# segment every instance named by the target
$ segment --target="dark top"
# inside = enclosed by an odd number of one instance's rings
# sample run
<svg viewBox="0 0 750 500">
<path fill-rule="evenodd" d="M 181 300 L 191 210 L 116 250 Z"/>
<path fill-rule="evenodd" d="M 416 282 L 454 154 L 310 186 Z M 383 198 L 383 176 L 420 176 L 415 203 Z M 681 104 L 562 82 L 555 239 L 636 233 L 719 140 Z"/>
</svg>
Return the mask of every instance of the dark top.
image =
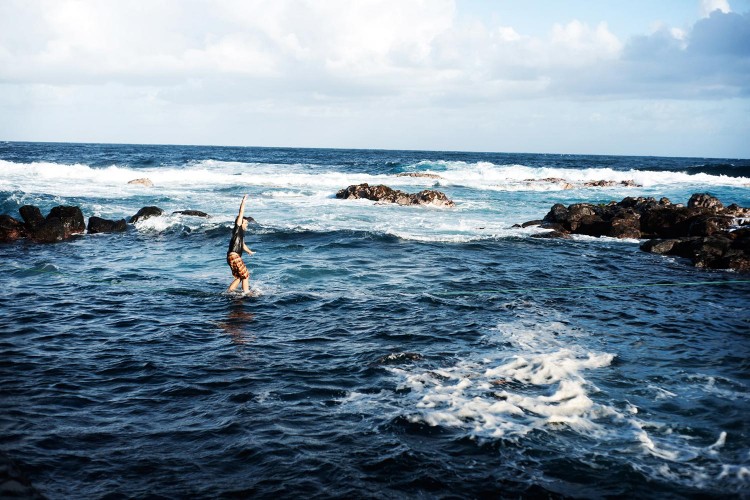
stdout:
<svg viewBox="0 0 750 500">
<path fill-rule="evenodd" d="M 232 234 L 227 254 L 234 252 L 242 256 L 243 251 L 244 239 L 245 231 L 243 230 L 241 225 L 235 225 Z"/>
</svg>

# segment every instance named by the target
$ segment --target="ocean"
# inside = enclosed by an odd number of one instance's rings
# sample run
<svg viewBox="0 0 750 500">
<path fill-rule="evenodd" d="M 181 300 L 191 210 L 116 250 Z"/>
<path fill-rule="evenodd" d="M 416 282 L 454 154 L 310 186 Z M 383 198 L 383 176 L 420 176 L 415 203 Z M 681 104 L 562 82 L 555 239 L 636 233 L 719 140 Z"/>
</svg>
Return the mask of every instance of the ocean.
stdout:
<svg viewBox="0 0 750 500">
<path fill-rule="evenodd" d="M 542 228 L 512 226 L 543 217 L 554 203 L 606 203 L 630 196 L 651 196 L 685 204 L 693 192 L 708 192 L 727 204 L 750 206 L 750 160 L 453 152 L 36 143 L 0 143 L 0 212 L 19 218 L 20 206 L 78 205 L 86 217 L 128 218 L 145 206 L 160 206 L 166 214 L 131 224 L 125 233 L 82 235 L 54 245 L 20 241 L 0 245 L 0 453 L 18 462 L 41 493 L 50 498 L 172 498 L 315 497 L 319 498 L 634 497 L 643 498 L 750 497 L 750 277 L 736 272 L 697 269 L 685 260 L 640 252 L 639 241 L 577 236 L 569 240 L 535 238 Z M 455 208 L 391 205 L 335 198 L 336 191 L 365 181 L 406 191 L 441 190 L 456 203 Z M 224 257 L 242 195 L 249 195 L 245 214 L 254 218 L 246 237 L 253 298 L 224 293 L 232 278 Z M 180 210 L 202 210 L 210 219 L 171 213 Z M 605 188 L 584 185 L 598 180 L 615 181 Z M 145 176 L 154 186 L 127 184 Z"/>
</svg>

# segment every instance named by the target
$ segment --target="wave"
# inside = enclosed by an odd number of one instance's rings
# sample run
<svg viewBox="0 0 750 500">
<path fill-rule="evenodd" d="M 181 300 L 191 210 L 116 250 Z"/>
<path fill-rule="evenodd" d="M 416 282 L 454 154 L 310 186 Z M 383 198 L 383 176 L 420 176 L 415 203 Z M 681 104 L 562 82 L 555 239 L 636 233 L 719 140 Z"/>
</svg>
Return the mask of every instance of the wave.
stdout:
<svg viewBox="0 0 750 500">
<path fill-rule="evenodd" d="M 644 170 L 617 170 L 609 168 L 552 168 L 517 165 L 498 165 L 488 162 L 434 161 L 413 163 L 399 172 L 381 173 L 356 173 L 335 166 L 285 165 L 204 160 L 181 167 L 131 168 L 120 166 L 94 167 L 82 164 L 63 164 L 51 162 L 22 163 L 0 160 L 0 190 L 16 190 L 66 196 L 80 196 L 83 191 L 94 196 L 127 197 L 151 193 L 150 189 L 168 193 L 189 190 L 209 191 L 231 187 L 257 187 L 287 191 L 263 191 L 264 195 L 272 197 L 297 196 L 331 196 L 340 189 L 359 183 L 383 184 L 408 190 L 455 187 L 499 191 L 553 191 L 584 188 L 586 183 L 608 181 L 618 187 L 630 182 L 643 187 L 690 185 L 750 187 L 750 176 L 731 176 L 721 173 L 725 167 L 719 166 L 716 174 Z M 129 184 L 130 180 L 149 177 L 155 188 Z M 405 174 L 432 174 L 428 177 L 398 175 Z"/>
<path fill-rule="evenodd" d="M 640 170 L 636 169 L 620 170 L 604 167 L 580 168 L 566 168 L 532 167 L 517 164 L 499 165 L 487 162 L 468 163 L 459 161 L 423 161 L 409 166 L 404 171 L 439 175 L 438 185 L 454 185 L 482 189 L 517 191 L 524 190 L 555 190 L 588 187 L 584 184 L 603 180 L 622 185 L 629 182 L 645 187 L 684 185 L 733 186 L 750 186 L 750 172 L 745 176 L 731 176 L 718 169 L 715 174 L 702 172 Z"/>
</svg>

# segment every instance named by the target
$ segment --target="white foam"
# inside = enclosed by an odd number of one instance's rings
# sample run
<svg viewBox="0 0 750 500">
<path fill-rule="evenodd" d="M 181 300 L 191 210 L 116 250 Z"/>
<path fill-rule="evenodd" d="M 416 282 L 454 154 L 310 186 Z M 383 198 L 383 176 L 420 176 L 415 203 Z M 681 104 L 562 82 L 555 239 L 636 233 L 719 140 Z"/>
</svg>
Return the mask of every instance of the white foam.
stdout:
<svg viewBox="0 0 750 500">
<path fill-rule="evenodd" d="M 409 388 L 416 412 L 408 416 L 409 420 L 425 422 L 429 425 L 465 428 L 475 437 L 517 439 L 534 430 L 562 425 L 588 435 L 599 427 L 595 420 L 610 411 L 591 400 L 589 393 L 597 390 L 584 376 L 585 372 L 610 366 L 614 356 L 608 353 L 582 352 L 578 349 L 564 347 L 558 338 L 559 333 L 570 333 L 561 322 L 552 322 L 547 324 L 530 325 L 526 324 L 504 325 L 498 330 L 505 343 L 512 342 L 521 350 L 521 354 L 509 355 L 502 353 L 477 361 L 469 359 L 440 370 L 418 371 L 396 367 L 390 369 L 403 379 L 402 388 Z"/>
<path fill-rule="evenodd" d="M 453 365 L 432 370 L 418 363 L 410 366 L 388 368 L 399 380 L 399 393 L 405 406 L 401 413 L 412 422 L 463 430 L 469 437 L 480 440 L 495 439 L 522 441 L 532 432 L 556 433 L 565 430 L 580 434 L 583 439 L 600 441 L 609 447 L 620 443 L 619 455 L 635 468 L 658 481 L 665 480 L 702 489 L 717 480 L 733 482 L 739 489 L 750 477 L 747 467 L 722 465 L 722 452 L 729 437 L 726 432 L 720 432 L 713 443 L 702 443 L 695 436 L 683 433 L 671 423 L 655 422 L 640 416 L 639 408 L 626 401 L 609 401 L 590 380 L 590 374 L 611 370 L 615 354 L 581 349 L 580 344 L 589 333 L 568 327 L 566 323 L 555 319 L 555 315 L 546 312 L 529 319 L 502 324 L 484 339 L 486 347 L 480 357 L 468 356 Z M 661 397 L 676 397 L 675 393 L 651 386 Z"/>
<path fill-rule="evenodd" d="M 609 168 L 591 168 L 579 169 L 557 168 L 538 168 L 521 165 L 498 165 L 486 162 L 469 163 L 457 161 L 439 161 L 435 162 L 420 162 L 412 166 L 410 170 L 422 170 L 439 175 L 443 178 L 437 181 L 441 186 L 458 185 L 481 189 L 515 191 L 555 191 L 567 189 L 565 182 L 582 189 L 584 183 L 603 180 L 617 183 L 632 181 L 644 187 L 679 185 L 714 186 L 746 186 L 750 180 L 746 177 L 731 177 L 723 175 L 712 175 L 703 173 L 689 174 L 682 172 L 634 170 L 622 171 Z M 541 179 L 563 179 L 564 182 L 548 182 Z M 616 189 L 623 189 L 625 186 L 612 186 Z"/>
</svg>

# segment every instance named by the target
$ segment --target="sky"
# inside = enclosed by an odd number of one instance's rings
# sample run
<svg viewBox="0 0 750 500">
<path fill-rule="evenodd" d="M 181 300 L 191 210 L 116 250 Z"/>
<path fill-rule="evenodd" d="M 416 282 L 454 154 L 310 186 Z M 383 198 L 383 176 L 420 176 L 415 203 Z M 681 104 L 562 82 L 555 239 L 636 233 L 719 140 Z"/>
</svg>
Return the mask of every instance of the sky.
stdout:
<svg viewBox="0 0 750 500">
<path fill-rule="evenodd" d="M 524 0 L 0 0 L 0 140 L 430 150 L 750 158 L 750 0 Z"/>
</svg>

